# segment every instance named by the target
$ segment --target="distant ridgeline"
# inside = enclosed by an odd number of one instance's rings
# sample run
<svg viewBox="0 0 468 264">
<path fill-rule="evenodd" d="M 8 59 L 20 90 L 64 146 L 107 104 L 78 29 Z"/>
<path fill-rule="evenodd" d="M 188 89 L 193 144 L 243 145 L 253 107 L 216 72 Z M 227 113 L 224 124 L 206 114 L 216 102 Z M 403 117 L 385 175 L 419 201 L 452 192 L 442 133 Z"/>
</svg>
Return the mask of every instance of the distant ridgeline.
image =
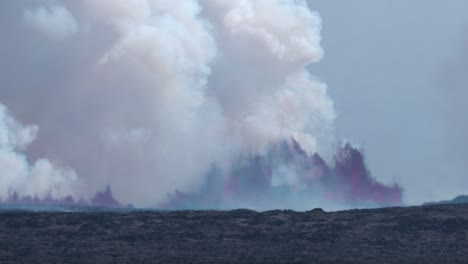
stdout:
<svg viewBox="0 0 468 264">
<path fill-rule="evenodd" d="M 461 204 L 468 203 L 468 195 L 461 195 L 454 198 L 455 199 L 441 201 L 437 202 L 429 202 L 422 204 L 425 205 L 432 205 L 449 204 Z"/>
</svg>

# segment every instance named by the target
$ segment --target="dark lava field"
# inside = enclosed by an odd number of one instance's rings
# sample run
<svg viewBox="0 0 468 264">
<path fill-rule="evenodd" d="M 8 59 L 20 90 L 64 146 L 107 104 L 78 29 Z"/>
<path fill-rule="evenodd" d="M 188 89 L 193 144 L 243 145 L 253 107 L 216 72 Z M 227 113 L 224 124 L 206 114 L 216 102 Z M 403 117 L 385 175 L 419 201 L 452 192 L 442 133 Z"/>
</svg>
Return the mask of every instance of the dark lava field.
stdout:
<svg viewBox="0 0 468 264">
<path fill-rule="evenodd" d="M 0 263 L 360 263 L 468 263 L 468 204 L 454 205 L 437 205 L 416 207 L 345 211 L 328 213 L 318 209 L 306 212 L 280 211 L 257 212 L 248 210 L 220 211 L 128 211 L 101 212 L 97 211 L 79 212 L 34 212 L 7 210 L 0 213 Z"/>
</svg>

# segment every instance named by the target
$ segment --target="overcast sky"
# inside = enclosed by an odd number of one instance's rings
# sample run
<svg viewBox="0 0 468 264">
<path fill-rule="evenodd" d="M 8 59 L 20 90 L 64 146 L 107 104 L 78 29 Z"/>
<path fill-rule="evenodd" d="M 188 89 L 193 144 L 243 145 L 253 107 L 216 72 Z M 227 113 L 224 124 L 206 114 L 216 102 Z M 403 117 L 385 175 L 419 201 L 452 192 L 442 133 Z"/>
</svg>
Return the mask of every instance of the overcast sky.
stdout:
<svg viewBox="0 0 468 264">
<path fill-rule="evenodd" d="M 405 1 L 401 0 L 356 0 L 352 1 L 314 0 L 309 2 L 310 6 L 319 12 L 323 20 L 323 46 L 326 54 L 322 62 L 311 68 L 317 76 L 328 84 L 330 96 L 335 100 L 335 108 L 338 114 L 336 125 L 337 135 L 350 139 L 364 147 L 369 166 L 376 178 L 389 182 L 396 181 L 405 186 L 405 200 L 414 203 L 432 199 L 447 199 L 462 193 L 468 194 L 467 153 L 467 121 L 468 107 L 464 101 L 468 94 L 467 60 L 468 2 L 461 0 L 442 1 L 432 0 Z"/>
</svg>

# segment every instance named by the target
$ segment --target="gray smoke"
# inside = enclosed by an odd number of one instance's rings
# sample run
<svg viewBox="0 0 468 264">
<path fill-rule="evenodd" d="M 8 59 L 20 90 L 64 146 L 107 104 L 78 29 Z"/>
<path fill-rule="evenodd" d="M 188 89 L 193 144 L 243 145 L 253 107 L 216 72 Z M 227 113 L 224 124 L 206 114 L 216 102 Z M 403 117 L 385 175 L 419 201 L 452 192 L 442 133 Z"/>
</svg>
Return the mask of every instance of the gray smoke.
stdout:
<svg viewBox="0 0 468 264">
<path fill-rule="evenodd" d="M 227 166 L 237 155 L 263 153 L 269 143 L 292 137 L 310 153 L 328 151 L 332 137 L 334 115 L 333 104 L 327 93 L 326 85 L 310 75 L 305 66 L 320 60 L 323 54 L 320 44 L 321 21 L 317 13 L 310 10 L 305 1 L 295 0 L 230 0 L 126 0 L 81 0 L 77 1 L 1 1 L 0 8 L 0 34 L 5 40 L 0 45 L 1 67 L 6 72 L 0 76 L 0 99 L 21 121 L 39 125 L 37 136 L 26 152 L 31 162 L 47 157 L 37 165 L 27 165 L 23 155 L 10 148 L 9 152 L 23 160 L 22 166 L 32 170 L 44 162 L 49 171 L 44 174 L 55 178 L 36 188 L 37 184 L 28 183 L 33 176 L 23 177 L 19 185 L 9 178 L 2 178 L 3 185 L 27 195 L 50 192 L 63 194 L 65 188 L 60 183 L 79 182 L 69 193 L 87 198 L 109 182 L 117 199 L 141 206 L 151 206 L 164 201 L 168 192 L 175 190 L 189 191 L 201 184 L 202 177 L 214 163 Z M 31 142 L 36 133 L 36 127 L 23 127 L 31 136 L 24 145 Z M 54 168 L 56 163 L 69 165 L 75 172 Z M 5 133 L 18 133 L 7 129 Z"/>
</svg>

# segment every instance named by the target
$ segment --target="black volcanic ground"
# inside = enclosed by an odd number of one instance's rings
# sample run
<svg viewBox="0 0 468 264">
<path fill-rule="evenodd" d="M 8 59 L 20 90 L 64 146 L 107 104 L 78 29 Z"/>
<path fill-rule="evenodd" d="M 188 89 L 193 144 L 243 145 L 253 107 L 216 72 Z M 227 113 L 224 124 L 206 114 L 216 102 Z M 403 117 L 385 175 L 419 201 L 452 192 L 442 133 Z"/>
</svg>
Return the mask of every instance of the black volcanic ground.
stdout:
<svg viewBox="0 0 468 264">
<path fill-rule="evenodd" d="M 0 263 L 374 263 L 468 263 L 468 205 L 439 205 L 418 207 L 347 211 L 327 213 L 319 209 L 301 213 L 292 211 L 272 211 L 260 213 L 248 210 L 222 211 L 193 211 L 159 212 L 128 211 L 112 212 L 35 212 L 5 211 L 0 214 Z"/>
</svg>

